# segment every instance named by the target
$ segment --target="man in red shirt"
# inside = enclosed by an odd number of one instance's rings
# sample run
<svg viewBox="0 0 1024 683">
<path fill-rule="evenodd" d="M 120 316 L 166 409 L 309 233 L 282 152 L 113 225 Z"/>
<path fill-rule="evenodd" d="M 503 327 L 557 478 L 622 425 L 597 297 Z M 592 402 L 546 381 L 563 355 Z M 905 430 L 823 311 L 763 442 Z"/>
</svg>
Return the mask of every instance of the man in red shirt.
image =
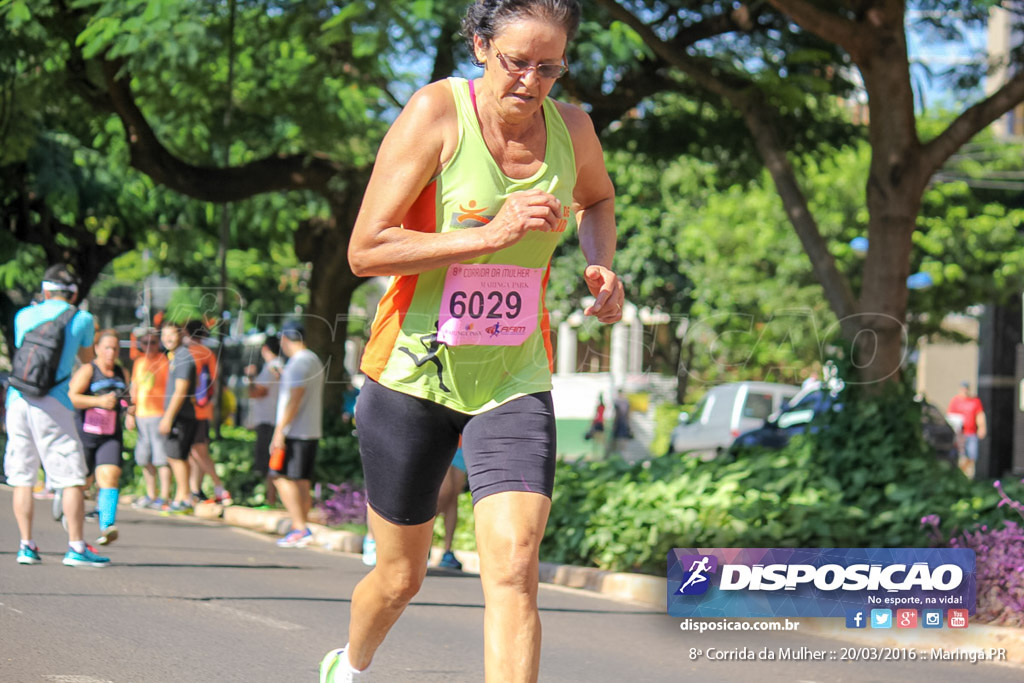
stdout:
<svg viewBox="0 0 1024 683">
<path fill-rule="evenodd" d="M 982 404 L 979 398 L 970 395 L 970 385 L 966 381 L 961 384 L 960 392 L 951 399 L 947 411 L 950 415 L 959 416 L 962 421 L 961 438 L 961 453 L 960 464 L 961 468 L 968 476 L 973 477 L 975 466 L 978 456 L 978 448 L 979 440 L 985 438 L 987 431 L 987 426 Z"/>
</svg>

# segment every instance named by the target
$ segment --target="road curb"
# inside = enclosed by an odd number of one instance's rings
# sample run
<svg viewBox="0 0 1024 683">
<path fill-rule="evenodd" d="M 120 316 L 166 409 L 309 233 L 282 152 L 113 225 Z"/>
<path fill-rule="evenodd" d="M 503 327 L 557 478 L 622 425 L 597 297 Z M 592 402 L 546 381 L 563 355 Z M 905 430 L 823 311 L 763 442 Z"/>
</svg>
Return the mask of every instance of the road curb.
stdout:
<svg viewBox="0 0 1024 683">
<path fill-rule="evenodd" d="M 904 630 L 892 631 L 848 629 L 842 620 L 831 618 L 799 618 L 801 632 L 872 647 L 914 648 L 923 650 L 940 649 L 951 652 L 988 651 L 993 648 L 1006 649 L 1006 663 L 1024 666 L 1024 629 L 982 624 L 972 625 L 964 630 Z M 539 569 L 539 580 L 543 583 L 594 592 L 658 612 L 666 609 L 666 578 L 657 576 L 620 572 L 613 572 L 592 568 L 541 562 Z M 283 535 L 291 525 L 288 516 L 283 510 L 260 510 L 238 506 L 225 507 L 218 504 L 208 503 L 196 507 L 196 516 L 206 519 L 219 519 L 228 524 L 270 534 Z M 353 532 L 333 529 L 319 524 L 309 524 L 314 536 L 313 545 L 332 551 L 361 554 L 363 536 Z M 465 572 L 479 573 L 479 555 L 471 551 L 454 551 Z M 442 549 L 433 547 L 430 562 L 435 564 L 442 556 Z"/>
</svg>

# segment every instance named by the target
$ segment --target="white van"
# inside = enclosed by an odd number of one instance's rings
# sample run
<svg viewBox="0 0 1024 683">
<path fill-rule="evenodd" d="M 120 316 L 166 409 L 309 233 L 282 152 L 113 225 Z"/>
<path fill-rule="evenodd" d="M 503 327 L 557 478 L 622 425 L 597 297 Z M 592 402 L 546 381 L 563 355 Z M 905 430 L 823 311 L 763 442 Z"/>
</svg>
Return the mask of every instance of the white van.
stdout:
<svg viewBox="0 0 1024 683">
<path fill-rule="evenodd" d="M 708 460 L 724 452 L 740 433 L 762 426 L 769 416 L 782 410 L 784 402 L 790 399 L 800 391 L 800 387 L 791 385 L 750 381 L 724 384 L 712 387 L 691 414 L 680 413 L 679 423 L 672 432 L 669 449 L 670 453 L 688 453 Z"/>
</svg>

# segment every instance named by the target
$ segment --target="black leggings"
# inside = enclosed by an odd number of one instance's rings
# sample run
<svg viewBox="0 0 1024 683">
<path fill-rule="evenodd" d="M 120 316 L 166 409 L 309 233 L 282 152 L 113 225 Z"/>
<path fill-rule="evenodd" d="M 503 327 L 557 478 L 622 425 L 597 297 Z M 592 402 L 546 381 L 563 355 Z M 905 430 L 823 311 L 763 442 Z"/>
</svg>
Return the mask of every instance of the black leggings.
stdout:
<svg viewBox="0 0 1024 683">
<path fill-rule="evenodd" d="M 98 465 L 113 465 L 122 468 L 122 441 L 117 438 L 110 438 L 99 442 L 83 440 L 88 476 L 93 476 Z"/>
<path fill-rule="evenodd" d="M 356 423 L 369 503 L 380 516 L 396 524 L 413 525 L 427 522 L 435 516 L 439 489 L 461 438 L 469 485 L 474 503 L 491 494 L 507 491 L 535 492 L 550 498 L 553 490 L 556 452 L 555 421 L 550 391 L 522 396 L 478 415 L 464 414 L 436 403 L 389 389 L 368 378 L 359 394 L 356 412 Z"/>
</svg>

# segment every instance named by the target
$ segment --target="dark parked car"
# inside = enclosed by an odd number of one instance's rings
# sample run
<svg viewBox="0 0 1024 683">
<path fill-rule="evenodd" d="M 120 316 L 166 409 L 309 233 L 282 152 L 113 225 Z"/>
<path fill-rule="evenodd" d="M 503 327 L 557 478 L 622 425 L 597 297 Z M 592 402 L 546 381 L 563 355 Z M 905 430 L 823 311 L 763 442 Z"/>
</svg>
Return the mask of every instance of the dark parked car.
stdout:
<svg viewBox="0 0 1024 683">
<path fill-rule="evenodd" d="M 735 454 L 740 447 L 762 447 L 772 449 L 782 449 L 793 436 L 821 428 L 813 423 L 815 418 L 829 410 L 838 411 L 842 410 L 841 396 L 833 396 L 827 389 L 810 393 L 798 398 L 797 402 L 785 408 L 776 418 L 767 420 L 762 427 L 745 432 L 737 437 L 729 452 Z M 938 458 L 955 464 L 957 460 L 956 434 L 939 409 L 924 401 L 921 405 L 921 425 L 923 438 Z"/>
</svg>

